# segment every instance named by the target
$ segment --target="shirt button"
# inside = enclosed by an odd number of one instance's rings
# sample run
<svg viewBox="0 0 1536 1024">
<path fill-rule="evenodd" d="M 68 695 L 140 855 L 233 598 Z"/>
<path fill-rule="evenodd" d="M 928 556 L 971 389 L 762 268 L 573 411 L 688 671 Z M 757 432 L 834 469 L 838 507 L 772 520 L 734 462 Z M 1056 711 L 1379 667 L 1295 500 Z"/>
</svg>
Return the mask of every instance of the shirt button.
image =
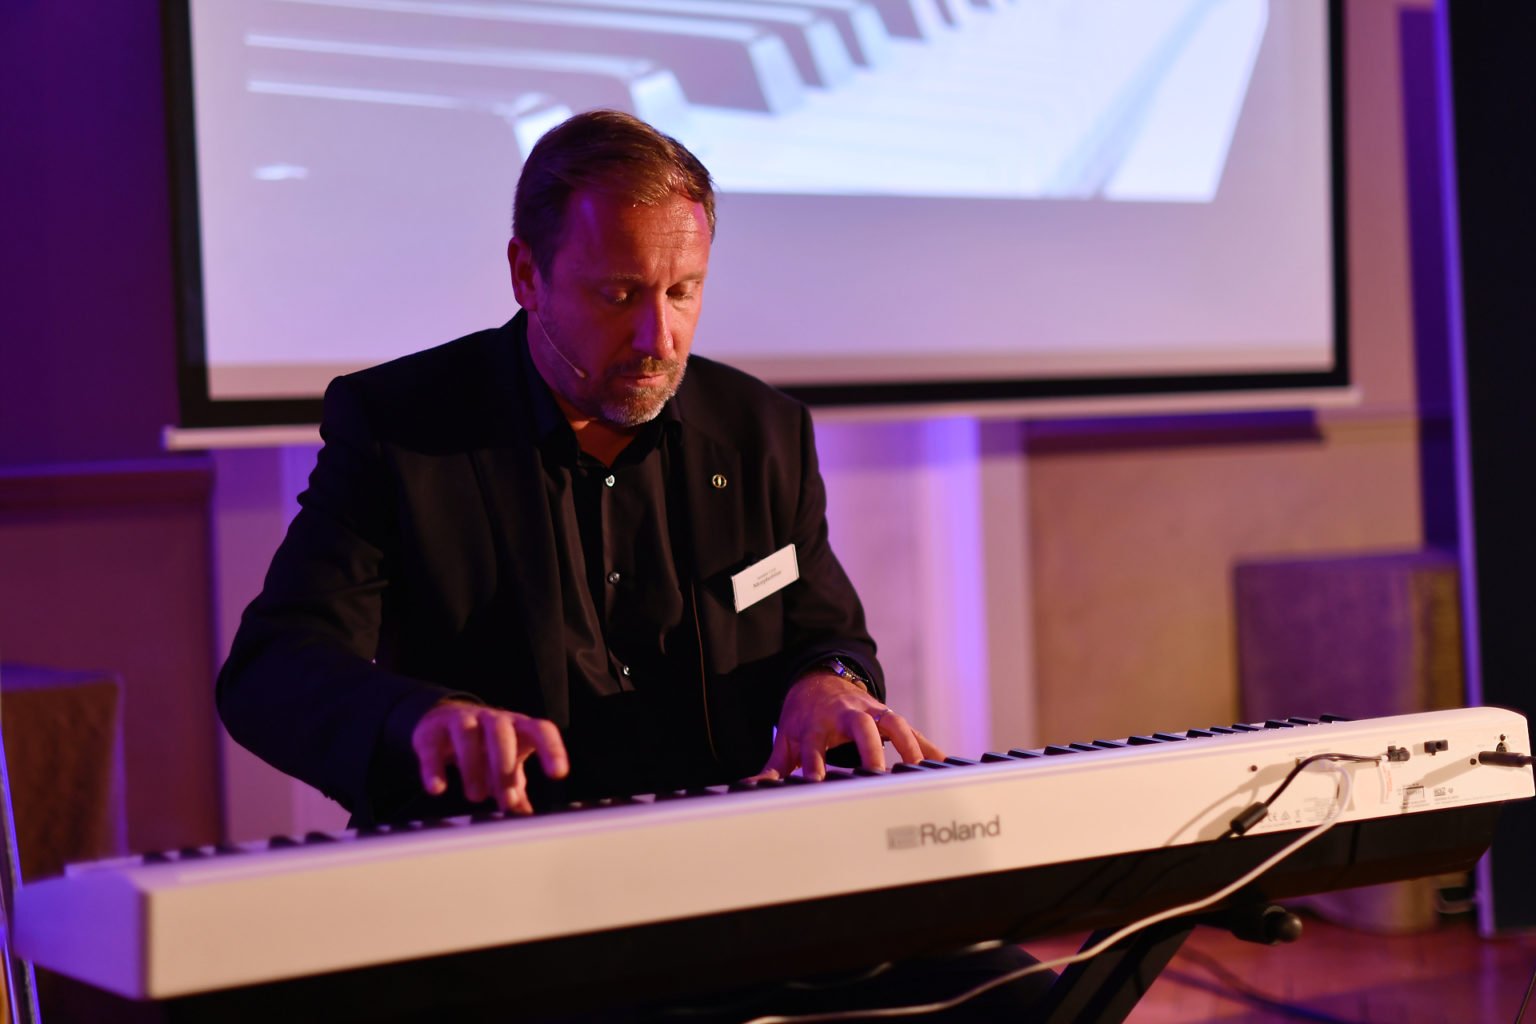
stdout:
<svg viewBox="0 0 1536 1024">
<path fill-rule="evenodd" d="M 605 485 L 611 488 L 615 485 L 616 479 L 614 475 L 610 474 L 605 477 L 604 481 Z"/>
<path fill-rule="evenodd" d="M 611 584 L 617 584 L 621 578 L 621 574 L 617 571 L 611 571 L 606 578 L 607 582 Z"/>
</svg>

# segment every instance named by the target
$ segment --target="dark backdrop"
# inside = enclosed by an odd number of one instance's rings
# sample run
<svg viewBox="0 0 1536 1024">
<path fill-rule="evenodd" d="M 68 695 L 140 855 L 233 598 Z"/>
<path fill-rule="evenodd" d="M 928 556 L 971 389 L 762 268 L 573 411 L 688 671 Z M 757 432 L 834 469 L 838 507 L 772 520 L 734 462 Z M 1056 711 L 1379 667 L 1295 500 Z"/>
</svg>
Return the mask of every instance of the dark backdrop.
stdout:
<svg viewBox="0 0 1536 1024">
<path fill-rule="evenodd" d="M 1461 327 L 1466 406 L 1458 427 L 1470 453 L 1472 516 L 1461 528 L 1471 530 L 1483 702 L 1513 707 L 1529 715 L 1536 710 L 1536 520 L 1530 495 L 1536 470 L 1536 287 L 1536 72 L 1536 5 L 1451 0 L 1448 10 L 1455 143 L 1456 209 L 1460 227 L 1460 273 L 1450 281 L 1463 295 L 1460 322 L 1452 321 L 1452 337 Z M 1531 868 L 1536 850 L 1536 808 L 1529 800 L 1505 813 L 1492 855 L 1496 924 L 1501 928 L 1536 926 L 1536 891 Z"/>
</svg>

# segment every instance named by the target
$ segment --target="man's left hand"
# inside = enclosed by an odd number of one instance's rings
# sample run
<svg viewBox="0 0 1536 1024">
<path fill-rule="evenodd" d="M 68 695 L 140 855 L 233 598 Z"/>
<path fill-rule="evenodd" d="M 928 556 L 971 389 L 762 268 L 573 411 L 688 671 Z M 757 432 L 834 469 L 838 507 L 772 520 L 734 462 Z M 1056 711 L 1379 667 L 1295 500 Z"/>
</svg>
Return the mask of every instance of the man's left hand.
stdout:
<svg viewBox="0 0 1536 1024">
<path fill-rule="evenodd" d="M 884 772 L 886 765 L 883 743 L 889 739 L 901 761 L 914 763 L 925 758 L 942 759 L 945 754 L 899 715 L 870 695 L 864 688 L 832 672 L 816 668 L 793 683 L 784 702 L 771 757 L 753 780 L 786 777 L 798 767 L 805 778 L 818 779 L 825 777 L 825 754 L 828 749 L 850 742 L 857 746 L 863 767 Z"/>
</svg>

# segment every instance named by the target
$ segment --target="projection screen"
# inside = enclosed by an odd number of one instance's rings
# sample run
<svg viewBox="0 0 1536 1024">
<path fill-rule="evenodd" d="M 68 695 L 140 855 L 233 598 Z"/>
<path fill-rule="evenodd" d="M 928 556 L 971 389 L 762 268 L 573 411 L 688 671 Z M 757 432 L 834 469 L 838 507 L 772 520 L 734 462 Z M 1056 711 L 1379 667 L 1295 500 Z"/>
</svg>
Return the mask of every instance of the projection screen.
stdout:
<svg viewBox="0 0 1536 1024">
<path fill-rule="evenodd" d="M 632 111 L 685 142 L 712 170 L 719 193 L 719 225 L 695 351 L 738 365 L 814 402 L 847 405 L 1335 388 L 1348 385 L 1343 308 L 1338 9 L 1324 0 L 188 0 L 169 6 L 168 38 L 183 300 L 183 427 L 315 422 L 320 394 L 331 377 L 506 321 L 515 311 L 504 260 L 511 196 L 523 155 L 543 131 L 575 111 L 606 106 Z"/>
</svg>

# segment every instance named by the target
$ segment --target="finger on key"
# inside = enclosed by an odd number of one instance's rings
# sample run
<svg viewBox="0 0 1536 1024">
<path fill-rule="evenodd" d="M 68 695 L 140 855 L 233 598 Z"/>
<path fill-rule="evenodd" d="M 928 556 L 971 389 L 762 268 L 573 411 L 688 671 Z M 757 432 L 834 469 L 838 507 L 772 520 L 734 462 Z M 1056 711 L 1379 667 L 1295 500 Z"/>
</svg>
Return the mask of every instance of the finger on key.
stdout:
<svg viewBox="0 0 1536 1024">
<path fill-rule="evenodd" d="M 923 751 L 914 731 L 902 716 L 894 712 L 888 712 L 881 717 L 880 728 L 889 739 L 903 762 L 915 763 L 923 759 Z"/>
<path fill-rule="evenodd" d="M 886 770 L 886 762 L 879 728 L 870 716 L 860 714 L 850 725 L 850 732 L 859 752 L 861 764 L 864 768 L 882 772 Z"/>
<path fill-rule="evenodd" d="M 485 738 L 480 728 L 476 712 L 466 711 L 460 715 L 453 717 L 448 724 L 465 797 L 471 802 L 478 802 L 486 799 L 490 794 L 486 776 Z"/>
<path fill-rule="evenodd" d="M 517 781 L 518 751 L 518 740 L 509 716 L 486 709 L 481 715 L 482 730 L 486 737 L 486 750 L 489 773 L 497 804 L 503 812 L 511 809 L 522 795 Z"/>
</svg>

